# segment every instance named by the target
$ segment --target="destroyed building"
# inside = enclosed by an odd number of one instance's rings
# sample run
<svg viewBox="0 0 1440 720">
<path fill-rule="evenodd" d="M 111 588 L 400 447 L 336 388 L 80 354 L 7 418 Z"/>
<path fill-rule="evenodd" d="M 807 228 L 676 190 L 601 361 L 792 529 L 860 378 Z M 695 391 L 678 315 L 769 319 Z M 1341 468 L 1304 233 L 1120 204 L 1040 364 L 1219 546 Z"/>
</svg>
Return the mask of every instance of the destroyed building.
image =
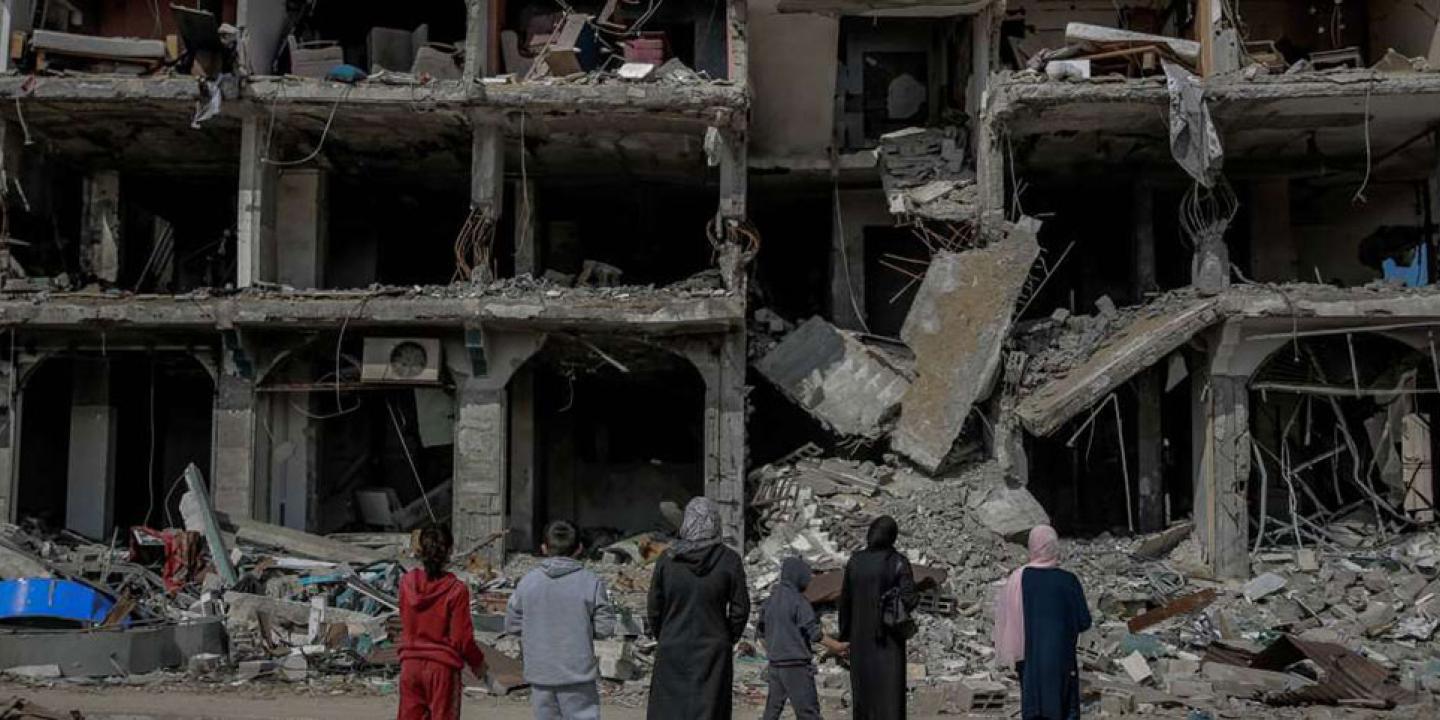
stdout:
<svg viewBox="0 0 1440 720">
<path fill-rule="evenodd" d="M 780 0 L 750 13 L 754 105 L 751 150 L 752 216 L 768 238 L 806 221 L 829 229 L 829 242 L 811 231 L 806 258 L 829 252 L 829 273 L 815 279 L 772 240 L 756 269 L 771 339 L 751 339 L 760 375 L 831 433 L 891 452 L 932 475 L 945 476 L 967 458 L 991 456 L 1005 465 L 1008 485 L 1028 489 L 1063 533 L 1150 532 L 1190 517 L 1215 576 L 1248 578 L 1251 549 L 1267 543 L 1334 542 L 1342 520 L 1384 534 L 1434 521 L 1431 418 L 1436 387 L 1434 265 L 1437 137 L 1430 104 L 1440 89 L 1440 50 L 1429 11 L 1401 2 L 1126 2 L 912 2 Z M 808 284 L 806 297 L 765 283 L 777 276 Z"/>
<path fill-rule="evenodd" d="M 529 550 L 547 519 L 566 517 L 624 534 L 655 525 L 660 502 L 708 494 L 724 507 L 731 536 L 740 537 L 744 443 L 745 264 L 760 240 L 745 218 L 748 89 L 744 2 L 562 9 L 549 2 L 304 3 L 210 1 L 193 4 L 7 0 L 3 14 L 10 51 L 4 59 L 3 207 L 4 442 L 0 518 L 37 517 L 95 540 L 178 513 L 177 479 L 188 462 L 198 464 L 222 512 L 316 533 L 349 528 L 406 529 L 429 517 L 453 518 L 460 548 Z"/>
<path fill-rule="evenodd" d="M 0 433 L 0 517 L 36 517 L 96 540 L 178 510 L 177 477 L 195 461 L 222 512 L 317 533 L 353 528 L 405 529 L 429 517 L 453 519 L 463 549 L 530 551 L 545 520 L 566 516 L 616 539 L 661 525 L 661 504 L 704 494 L 720 501 L 730 538 L 745 538 L 745 472 L 815 439 L 834 452 L 903 464 L 940 479 L 974 458 L 998 459 L 1019 503 L 1039 506 L 1065 533 L 1151 532 L 1188 517 L 1217 576 L 1248 577 L 1250 547 L 1293 536 L 1335 538 L 1325 525 L 1346 518 L 1396 530 L 1432 521 L 1437 294 L 1433 291 L 1440 62 L 1433 17 L 1405 2 L 1248 3 L 842 0 L 728 0 L 709 3 L 272 3 L 208 0 L 184 7 L 107 2 L 5 2 L 0 293 L 6 433 Z"/>
<path fill-rule="evenodd" d="M 1014 540 L 1046 520 L 1068 537 L 1100 622 L 1083 642 L 1088 703 L 1165 685 L 1166 699 L 1332 691 L 1281 669 L 1341 662 L 1396 679 L 1334 700 L 1394 702 L 1394 682 L 1440 695 L 1440 659 L 1424 648 L 1438 628 L 1432 419 L 1440 388 L 1436 202 L 1440 202 L 1440 18 L 1407 1 L 926 0 L 496 1 L 371 2 L 4 0 L 0 14 L 9 49 L 0 63 L 0 499 L 0 580 L 79 578 L 100 588 L 145 586 L 139 609 L 178 627 L 224 615 L 240 680 L 278 672 L 288 679 L 395 664 L 386 628 L 411 528 L 450 520 L 481 635 L 497 647 L 491 689 L 522 684 L 496 623 L 548 520 L 574 519 L 621 608 L 623 636 L 601 650 L 603 677 L 636 694 L 654 646 L 641 639 L 649 565 L 666 548 L 685 500 L 702 494 L 717 500 L 759 599 L 783 555 L 801 553 L 817 565 L 816 604 L 833 606 L 845 558 L 874 514 L 897 516 L 924 591 L 911 680 L 941 695 L 988 672 L 960 706 L 997 710 L 1013 699 L 985 644 L 992 584 L 1020 559 Z M 827 662 L 821 692 L 843 695 L 849 676 Z M 114 633 L 127 614 L 107 611 L 98 626 Z M 312 656 L 324 623 L 344 625 Z M 126 529 L 136 550 L 115 566 Z M 108 675 L 108 659 L 73 675 Z"/>
</svg>

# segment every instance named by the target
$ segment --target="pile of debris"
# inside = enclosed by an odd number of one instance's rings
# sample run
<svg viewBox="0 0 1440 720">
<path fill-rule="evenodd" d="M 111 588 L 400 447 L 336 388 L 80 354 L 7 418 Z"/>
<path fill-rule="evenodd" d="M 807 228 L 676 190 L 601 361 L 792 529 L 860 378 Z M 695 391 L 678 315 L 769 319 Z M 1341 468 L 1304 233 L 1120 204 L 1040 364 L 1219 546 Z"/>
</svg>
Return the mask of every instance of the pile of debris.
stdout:
<svg viewBox="0 0 1440 720">
<path fill-rule="evenodd" d="M 1144 538 L 1065 541 L 1065 566 L 1082 578 L 1096 623 L 1080 641 L 1087 712 L 1151 714 L 1162 708 L 1220 715 L 1283 713 L 1288 705 L 1334 704 L 1363 708 L 1426 707 L 1440 691 L 1440 656 L 1432 642 L 1440 622 L 1440 532 L 1419 533 L 1351 548 L 1280 548 L 1256 552 L 1256 576 L 1247 583 L 1214 581 L 1199 559 L 1188 522 Z M 784 556 L 803 555 L 818 569 L 809 595 L 833 633 L 841 569 L 849 552 L 859 548 L 867 522 L 883 513 L 895 516 L 902 530 L 898 548 L 912 560 L 923 597 L 917 616 L 921 631 L 909 644 L 914 712 L 987 712 L 1017 703 L 1018 687 L 1011 672 L 994 666 L 990 638 L 994 592 L 1012 569 L 1025 561 L 1018 539 L 1046 514 L 1023 488 L 1009 488 L 994 462 L 972 465 L 956 476 L 934 481 L 899 467 L 822 458 L 812 449 L 752 472 L 752 505 L 762 536 L 746 558 L 755 599 L 763 598 Z M 838 661 L 822 659 L 820 678 L 824 695 L 843 700 L 849 677 Z"/>
<path fill-rule="evenodd" d="M 975 216 L 978 205 L 978 192 L 973 171 L 964 169 L 966 139 L 958 127 L 933 128 L 911 127 L 880 136 L 878 151 L 882 183 L 891 213 L 900 216 L 915 216 L 930 220 L 957 222 L 969 220 Z"/>
</svg>

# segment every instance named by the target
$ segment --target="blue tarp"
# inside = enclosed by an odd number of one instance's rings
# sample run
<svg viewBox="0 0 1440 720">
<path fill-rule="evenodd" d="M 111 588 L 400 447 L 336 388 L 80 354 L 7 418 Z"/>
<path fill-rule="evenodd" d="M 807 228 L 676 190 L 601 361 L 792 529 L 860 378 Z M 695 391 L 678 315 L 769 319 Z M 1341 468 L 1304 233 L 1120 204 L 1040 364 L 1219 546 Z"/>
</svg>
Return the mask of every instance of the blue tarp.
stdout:
<svg viewBox="0 0 1440 720">
<path fill-rule="evenodd" d="M 114 605 L 114 601 L 102 593 L 82 583 L 62 579 L 29 578 L 0 581 L 0 624 L 10 625 L 41 626 L 73 625 L 81 628 L 100 624 Z"/>
</svg>

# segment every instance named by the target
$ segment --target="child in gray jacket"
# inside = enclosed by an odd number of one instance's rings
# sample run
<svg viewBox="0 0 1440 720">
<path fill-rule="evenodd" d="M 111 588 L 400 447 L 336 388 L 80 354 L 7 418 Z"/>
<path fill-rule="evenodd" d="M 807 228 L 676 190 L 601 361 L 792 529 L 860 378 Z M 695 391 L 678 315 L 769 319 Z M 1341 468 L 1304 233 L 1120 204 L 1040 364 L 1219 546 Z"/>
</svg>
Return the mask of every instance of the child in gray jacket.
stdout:
<svg viewBox="0 0 1440 720">
<path fill-rule="evenodd" d="M 769 690 L 763 720 L 778 720 L 788 699 L 798 720 L 821 720 L 820 708 L 815 680 L 813 645 L 820 642 L 832 654 L 843 655 L 848 649 L 847 645 L 826 636 L 822 631 L 819 620 L 804 592 L 812 577 L 812 570 L 803 558 L 791 557 L 782 561 L 780 578 L 762 607 L 756 628 L 757 635 L 762 641 L 769 660 L 768 674 Z"/>
<path fill-rule="evenodd" d="M 615 614 L 605 583 L 577 559 L 583 548 L 574 524 L 557 520 L 546 527 L 541 551 L 547 556 L 541 565 L 524 576 L 507 604 L 505 632 L 521 635 L 525 679 L 531 686 L 534 717 L 538 720 L 599 720 L 598 665 L 592 640 L 610 637 L 615 630 Z"/>
</svg>

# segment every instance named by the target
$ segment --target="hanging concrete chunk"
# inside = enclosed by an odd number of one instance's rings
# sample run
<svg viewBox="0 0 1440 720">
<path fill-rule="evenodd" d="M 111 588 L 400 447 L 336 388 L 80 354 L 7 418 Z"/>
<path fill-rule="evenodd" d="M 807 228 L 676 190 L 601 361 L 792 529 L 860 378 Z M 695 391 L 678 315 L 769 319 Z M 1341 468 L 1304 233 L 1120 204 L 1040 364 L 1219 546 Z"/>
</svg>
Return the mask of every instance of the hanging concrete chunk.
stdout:
<svg viewBox="0 0 1440 720">
<path fill-rule="evenodd" d="M 865 344 L 854 334 L 839 329 L 822 319 L 815 316 L 788 335 L 756 365 L 759 372 L 795 402 L 833 431 L 842 435 L 876 437 L 883 433 L 882 424 L 891 416 L 910 383 L 896 360 Z"/>
<path fill-rule="evenodd" d="M 957 253 L 941 252 L 934 257 L 902 330 L 902 338 L 916 355 L 916 378 L 901 401 L 900 418 L 891 439 L 893 448 L 929 472 L 937 470 L 954 443 L 974 402 L 988 395 L 998 371 L 1004 341 L 1010 330 L 1013 313 L 1031 266 L 1038 254 L 1039 220 L 1025 218 L 1008 228 L 1004 237 L 984 248 Z"/>
</svg>

